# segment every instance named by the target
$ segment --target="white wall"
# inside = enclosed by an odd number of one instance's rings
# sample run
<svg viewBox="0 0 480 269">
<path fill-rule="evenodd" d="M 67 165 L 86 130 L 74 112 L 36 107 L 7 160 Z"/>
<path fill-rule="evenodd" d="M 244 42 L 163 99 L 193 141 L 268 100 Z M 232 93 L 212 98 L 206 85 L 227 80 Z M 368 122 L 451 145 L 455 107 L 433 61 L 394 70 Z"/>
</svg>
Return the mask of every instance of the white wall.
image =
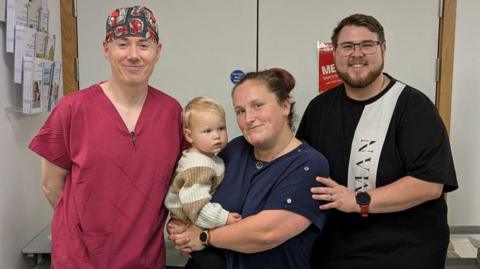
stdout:
<svg viewBox="0 0 480 269">
<path fill-rule="evenodd" d="M 6 27 L 5 23 L 0 23 L 0 80 L 2 84 L 0 91 L 0 211 L 0 268 L 12 269 L 31 268 L 31 262 L 27 261 L 21 253 L 22 248 L 41 230 L 49 223 L 52 211 L 41 193 L 40 184 L 40 159 L 26 148 L 28 144 L 47 116 L 47 113 L 29 116 L 6 109 L 21 104 L 21 88 L 13 83 L 13 55 L 5 53 L 5 35 Z M 49 0 L 50 14 L 51 18 L 50 29 L 59 36 L 60 30 L 60 25 L 59 21 L 60 15 L 59 0 Z M 57 38 L 56 54 L 61 60 L 61 40 Z"/>
<path fill-rule="evenodd" d="M 7 111 L 3 108 L 14 106 L 22 100 L 18 93 L 20 89 L 13 84 L 13 56 L 4 52 L 5 36 L 5 24 L 0 23 L 0 80 L 4 86 L 0 88 L 0 218 L 0 268 L 27 268 L 27 264 L 20 253 L 23 246 L 50 221 L 51 210 L 40 192 L 39 159 L 26 148 L 31 139 L 46 118 L 46 113 L 33 116 L 27 116 L 14 112 Z M 480 52 L 477 46 L 480 42 L 478 16 L 477 12 L 480 8 L 480 2 L 476 0 L 459 0 L 457 4 L 457 20 L 451 131 L 451 140 L 460 188 L 448 196 L 449 208 L 449 220 L 451 225 L 480 225 L 480 183 L 478 169 L 480 162 L 480 143 L 477 138 L 480 137 L 480 126 L 478 122 L 480 94 L 480 75 Z M 51 20 L 59 19 L 59 0 L 50 0 Z M 60 23 L 50 23 L 51 30 L 60 33 Z M 191 41 L 191 46 L 204 41 L 196 39 Z M 57 54 L 60 58 L 60 43 L 57 43 Z M 168 44 L 166 39 L 166 46 L 179 46 L 174 43 Z M 197 53 L 207 53 L 205 47 Z M 251 66 L 251 62 L 243 62 L 244 66 Z M 198 69 L 199 73 L 207 71 Z M 171 36 L 175 33 L 165 33 Z M 167 68 L 172 62 L 162 68 Z"/>
<path fill-rule="evenodd" d="M 371 15 L 378 19 L 384 27 L 387 47 L 384 70 L 394 77 L 418 89 L 424 93 L 433 101 L 435 100 L 435 66 L 438 48 L 438 14 L 439 0 L 406 1 L 390 0 L 365 0 L 361 1 L 341 0 L 330 1 L 324 0 L 304 0 L 300 1 L 282 0 L 260 0 L 259 55 L 259 63 L 260 69 L 276 66 L 284 67 L 293 74 L 297 82 L 293 94 L 296 104 L 296 113 L 301 116 L 309 101 L 318 94 L 318 83 L 316 49 L 316 40 L 330 43 L 330 37 L 334 28 L 342 18 L 355 13 L 362 13 Z"/>
<path fill-rule="evenodd" d="M 101 5 L 97 4 L 99 0 L 78 0 L 78 45 L 80 64 L 80 88 L 84 88 L 92 84 L 108 79 L 110 75 L 110 68 L 103 55 L 101 44 L 105 37 L 105 23 L 107 15 L 114 9 L 120 7 L 138 5 L 144 5 L 151 9 L 157 17 L 160 40 L 162 47 L 160 58 L 150 79 L 150 84 L 173 96 L 183 105 L 195 96 L 208 95 L 219 101 L 225 108 L 229 139 L 240 135 L 235 119 L 230 93 L 233 85 L 230 79 L 230 73 L 235 70 L 251 71 L 255 69 L 256 7 L 256 0 L 229 1 L 221 0 L 172 0 L 152 1 L 102 0 Z"/>
<path fill-rule="evenodd" d="M 250 71 L 255 70 L 256 46 L 256 0 L 235 1 L 217 0 L 173 0 L 149 1 L 103 0 L 101 5 L 97 5 L 95 0 L 78 0 L 78 21 L 80 72 L 80 89 L 109 77 L 109 68 L 102 54 L 100 46 L 105 34 L 104 25 L 107 14 L 115 7 L 138 4 L 143 4 L 151 8 L 157 16 L 161 41 L 163 45 L 161 56 L 151 80 L 151 84 L 171 94 L 183 104 L 196 95 L 210 95 L 223 104 L 226 110 L 229 135 L 230 139 L 240 134 L 235 119 L 231 101 L 230 92 L 233 85 L 229 80 L 229 73 L 235 69 Z M 318 92 L 316 54 L 316 40 L 329 40 L 331 32 L 340 19 L 349 14 L 361 12 L 376 15 L 386 27 L 387 46 L 386 72 L 426 93 L 431 99 L 435 100 L 435 65 L 437 52 L 438 22 L 438 0 L 407 1 L 387 0 L 370 0 L 362 1 L 340 0 L 333 1 L 321 0 L 303 0 L 299 2 L 284 0 L 260 0 L 259 28 L 259 68 L 282 67 L 292 72 L 296 79 L 296 88 L 293 92 L 297 113 L 300 118 L 308 103 Z"/>
<path fill-rule="evenodd" d="M 451 141 L 459 185 L 459 189 L 448 196 L 449 212 L 449 219 L 450 225 L 461 226 L 480 226 L 480 175 L 479 171 L 480 163 L 480 122 L 479 118 L 480 112 L 480 52 L 479 48 L 480 40 L 480 24 L 478 20 L 478 13 L 480 9 L 480 0 L 458 0 L 457 4 L 455 52 L 452 102 L 451 125 Z"/>
</svg>

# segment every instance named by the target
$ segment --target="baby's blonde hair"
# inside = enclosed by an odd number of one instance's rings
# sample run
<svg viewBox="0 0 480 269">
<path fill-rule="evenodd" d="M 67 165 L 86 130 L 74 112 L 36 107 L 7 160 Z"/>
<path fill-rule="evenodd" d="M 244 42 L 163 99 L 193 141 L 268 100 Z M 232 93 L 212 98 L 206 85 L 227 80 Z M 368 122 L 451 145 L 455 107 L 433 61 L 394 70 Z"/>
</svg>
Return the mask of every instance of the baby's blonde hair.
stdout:
<svg viewBox="0 0 480 269">
<path fill-rule="evenodd" d="M 192 115 L 196 111 L 212 111 L 218 114 L 225 122 L 225 112 L 222 106 L 215 101 L 211 98 L 206 96 L 199 96 L 194 98 L 190 101 L 188 103 L 185 107 L 183 113 L 183 124 L 184 128 L 190 128 Z"/>
</svg>

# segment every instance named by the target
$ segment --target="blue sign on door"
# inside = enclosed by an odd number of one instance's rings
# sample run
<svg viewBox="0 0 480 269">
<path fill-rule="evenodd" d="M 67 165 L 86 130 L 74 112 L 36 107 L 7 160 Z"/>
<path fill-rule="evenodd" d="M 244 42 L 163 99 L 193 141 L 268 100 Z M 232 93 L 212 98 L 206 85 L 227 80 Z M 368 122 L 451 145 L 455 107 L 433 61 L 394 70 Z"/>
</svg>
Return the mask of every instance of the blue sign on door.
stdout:
<svg viewBox="0 0 480 269">
<path fill-rule="evenodd" d="M 244 77 L 245 73 L 243 71 L 239 70 L 235 70 L 231 72 L 230 77 L 231 82 L 235 84 L 239 84 L 237 83 Z"/>
</svg>

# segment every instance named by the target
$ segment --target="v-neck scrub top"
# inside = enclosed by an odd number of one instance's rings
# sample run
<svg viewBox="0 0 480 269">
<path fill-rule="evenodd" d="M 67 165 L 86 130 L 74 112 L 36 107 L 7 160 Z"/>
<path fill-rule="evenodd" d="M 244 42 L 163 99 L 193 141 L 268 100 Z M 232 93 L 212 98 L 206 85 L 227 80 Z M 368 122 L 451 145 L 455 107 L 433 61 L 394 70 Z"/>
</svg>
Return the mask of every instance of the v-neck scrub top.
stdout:
<svg viewBox="0 0 480 269">
<path fill-rule="evenodd" d="M 130 133 L 117 111 L 98 84 L 64 97 L 51 114 L 30 145 L 30 149 L 57 166 L 70 171 L 65 180 L 64 190 L 56 206 L 52 222 L 52 268 L 137 268 L 165 268 L 165 251 L 163 235 L 163 229 L 167 213 L 163 201 L 184 142 L 182 133 L 181 112 L 182 108 L 176 100 L 149 86 L 147 96 L 134 131 Z"/>
</svg>

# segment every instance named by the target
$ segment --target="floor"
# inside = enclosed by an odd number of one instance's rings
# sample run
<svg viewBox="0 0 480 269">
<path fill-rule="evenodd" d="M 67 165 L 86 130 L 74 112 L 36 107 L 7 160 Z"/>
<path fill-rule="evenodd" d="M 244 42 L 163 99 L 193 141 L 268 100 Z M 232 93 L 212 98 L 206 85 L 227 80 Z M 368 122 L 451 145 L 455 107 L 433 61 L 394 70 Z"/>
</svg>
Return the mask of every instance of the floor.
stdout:
<svg viewBox="0 0 480 269">
<path fill-rule="evenodd" d="M 477 260 L 475 259 L 448 259 L 445 268 L 448 269 L 480 269 L 480 266 Z"/>
<path fill-rule="evenodd" d="M 480 245 L 480 235 L 451 235 L 450 245 L 447 254 L 447 260 L 445 269 L 480 269 L 480 261 L 477 252 Z M 175 250 L 172 244 L 169 240 L 166 240 L 167 260 L 169 265 L 176 265 L 174 266 L 168 266 L 167 269 L 178 269 L 183 268 L 182 266 L 186 261 L 185 257 Z M 50 268 L 50 262 L 49 257 L 45 257 L 40 265 L 35 266 L 33 259 L 28 259 L 32 266 L 32 268 L 39 269 L 46 269 Z"/>
<path fill-rule="evenodd" d="M 478 263 L 475 259 L 448 259 L 446 264 L 445 269 L 480 269 L 480 265 Z M 50 264 L 49 260 L 45 260 L 42 264 L 34 268 L 37 269 L 48 269 L 50 268 Z M 179 269 L 183 267 L 181 267 L 167 267 L 167 269 Z"/>
<path fill-rule="evenodd" d="M 480 247 L 480 235 L 468 234 L 452 234 L 450 237 L 450 241 L 449 250 L 447 254 L 447 257 L 476 258 L 477 256 L 477 251 Z"/>
</svg>

